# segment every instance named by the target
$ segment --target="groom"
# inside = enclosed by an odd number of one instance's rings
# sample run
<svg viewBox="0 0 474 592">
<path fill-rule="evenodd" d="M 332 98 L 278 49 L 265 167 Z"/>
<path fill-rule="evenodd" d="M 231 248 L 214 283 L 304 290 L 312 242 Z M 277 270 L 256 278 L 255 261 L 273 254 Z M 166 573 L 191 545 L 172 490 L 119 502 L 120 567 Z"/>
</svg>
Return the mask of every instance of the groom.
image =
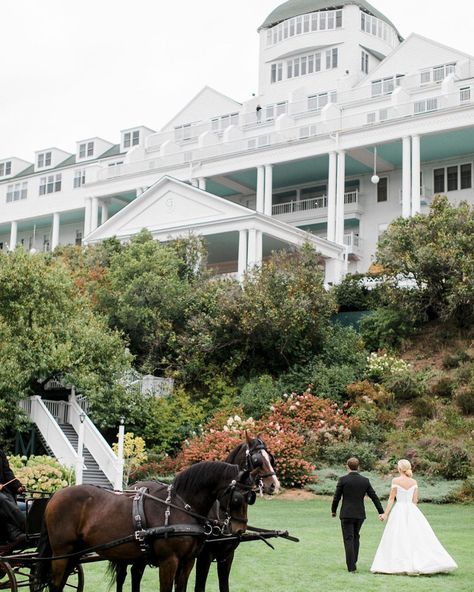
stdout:
<svg viewBox="0 0 474 592">
<path fill-rule="evenodd" d="M 347 462 L 348 474 L 340 478 L 337 485 L 331 508 L 332 516 L 336 518 L 336 513 L 339 502 L 342 496 L 342 503 L 340 515 L 345 551 L 347 568 L 349 572 L 355 572 L 359 549 L 359 532 L 366 517 L 364 503 L 365 494 L 369 496 L 373 502 L 379 514 L 379 520 L 384 521 L 383 510 L 380 501 L 367 478 L 359 474 L 359 462 L 357 458 L 350 458 Z"/>
</svg>

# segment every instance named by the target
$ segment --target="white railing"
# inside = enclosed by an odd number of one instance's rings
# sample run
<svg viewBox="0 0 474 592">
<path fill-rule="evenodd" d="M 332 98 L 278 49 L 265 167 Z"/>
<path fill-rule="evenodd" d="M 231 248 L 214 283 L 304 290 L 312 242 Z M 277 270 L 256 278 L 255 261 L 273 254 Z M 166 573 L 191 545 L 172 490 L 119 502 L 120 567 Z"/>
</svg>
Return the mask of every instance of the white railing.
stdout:
<svg viewBox="0 0 474 592">
<path fill-rule="evenodd" d="M 83 420 L 84 438 L 84 446 L 88 449 L 92 456 L 115 489 L 122 490 L 123 465 L 88 416 L 85 415 L 75 396 L 71 394 L 69 406 L 69 422 L 79 435 L 81 427 L 81 415 Z"/>
<path fill-rule="evenodd" d="M 319 209 L 323 208 L 327 208 L 327 195 L 322 195 L 302 200 L 297 200 L 280 204 L 276 204 L 272 206 L 272 215 L 275 216 Z M 359 200 L 358 190 L 346 192 L 344 196 L 344 204 L 357 204 Z"/>
<path fill-rule="evenodd" d="M 354 252 L 354 251 L 359 249 L 361 245 L 361 240 L 358 234 L 353 232 L 349 233 L 345 233 L 343 238 L 343 242 L 345 246 L 349 247 L 349 252 Z"/>
<path fill-rule="evenodd" d="M 62 464 L 69 467 L 76 467 L 78 458 L 77 452 L 74 449 L 48 408 L 39 396 L 33 396 L 27 401 L 22 402 L 21 407 L 26 411 L 29 407 L 29 419 L 36 424 L 47 444 L 58 461 Z"/>
<path fill-rule="evenodd" d="M 68 416 L 69 404 L 65 401 L 58 401 L 48 400 L 42 399 L 42 401 L 56 421 L 60 424 L 68 423 Z"/>
</svg>

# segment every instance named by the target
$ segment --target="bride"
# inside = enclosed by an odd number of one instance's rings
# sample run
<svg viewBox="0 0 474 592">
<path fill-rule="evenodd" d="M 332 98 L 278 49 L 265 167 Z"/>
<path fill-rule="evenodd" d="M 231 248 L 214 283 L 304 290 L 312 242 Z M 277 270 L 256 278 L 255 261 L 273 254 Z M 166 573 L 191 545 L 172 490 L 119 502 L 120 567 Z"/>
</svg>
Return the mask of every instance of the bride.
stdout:
<svg viewBox="0 0 474 592">
<path fill-rule="evenodd" d="M 457 568 L 457 564 L 442 546 L 422 513 L 417 507 L 418 499 L 418 489 L 416 481 L 412 477 L 411 463 L 404 459 L 398 462 L 398 469 L 400 476 L 393 480 L 389 499 L 384 516 L 387 522 L 371 568 L 371 572 L 391 574 L 431 574 L 451 571 Z"/>
</svg>

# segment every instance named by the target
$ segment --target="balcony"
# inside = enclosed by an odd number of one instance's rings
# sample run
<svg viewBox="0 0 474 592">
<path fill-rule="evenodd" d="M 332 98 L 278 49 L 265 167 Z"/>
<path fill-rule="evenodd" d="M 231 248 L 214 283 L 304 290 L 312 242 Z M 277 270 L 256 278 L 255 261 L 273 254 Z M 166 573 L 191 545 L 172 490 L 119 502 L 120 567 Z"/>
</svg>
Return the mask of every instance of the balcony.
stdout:
<svg viewBox="0 0 474 592">
<path fill-rule="evenodd" d="M 302 200 L 296 200 L 279 204 L 272 205 L 272 215 L 286 221 L 293 221 L 314 218 L 327 218 L 327 195 L 320 195 L 314 197 Z M 345 213 L 360 214 L 361 210 L 359 202 L 359 190 L 348 192 L 344 194 Z"/>
<path fill-rule="evenodd" d="M 348 248 L 348 252 L 349 260 L 356 260 L 360 258 L 362 245 L 362 240 L 357 232 L 352 232 L 344 234 L 343 241 L 344 245 Z"/>
</svg>

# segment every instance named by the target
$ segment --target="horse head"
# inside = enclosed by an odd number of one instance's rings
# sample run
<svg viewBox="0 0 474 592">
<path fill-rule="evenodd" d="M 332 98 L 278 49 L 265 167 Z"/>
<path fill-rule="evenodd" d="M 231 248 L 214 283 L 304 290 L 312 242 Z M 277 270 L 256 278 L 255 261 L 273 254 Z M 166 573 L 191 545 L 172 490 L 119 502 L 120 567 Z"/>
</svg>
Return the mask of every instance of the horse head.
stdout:
<svg viewBox="0 0 474 592">
<path fill-rule="evenodd" d="M 218 498 L 220 516 L 225 518 L 228 522 L 228 528 L 230 533 L 235 534 L 240 534 L 246 531 L 248 521 L 247 516 L 247 511 L 248 505 L 253 505 L 256 500 L 256 494 L 254 490 L 255 482 L 249 470 L 240 471 L 236 479 L 232 480 L 223 493 Z"/>
<path fill-rule="evenodd" d="M 279 492 L 280 484 L 275 472 L 275 460 L 273 456 L 268 450 L 265 443 L 259 435 L 255 438 L 251 438 L 247 432 L 245 432 L 246 438 L 246 461 L 245 466 L 257 483 L 261 490 L 268 494 L 273 494 Z"/>
</svg>

